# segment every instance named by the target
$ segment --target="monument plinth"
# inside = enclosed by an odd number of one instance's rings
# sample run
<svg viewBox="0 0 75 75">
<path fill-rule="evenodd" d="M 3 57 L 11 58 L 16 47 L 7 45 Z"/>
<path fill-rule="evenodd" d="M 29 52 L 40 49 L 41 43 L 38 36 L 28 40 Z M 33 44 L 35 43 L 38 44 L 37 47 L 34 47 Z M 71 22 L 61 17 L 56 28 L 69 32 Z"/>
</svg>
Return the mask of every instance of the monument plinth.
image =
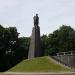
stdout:
<svg viewBox="0 0 75 75">
<path fill-rule="evenodd" d="M 39 18 L 37 13 L 35 17 L 34 15 L 34 26 L 32 30 L 32 33 L 30 45 L 28 56 L 28 59 L 36 57 L 38 57 L 42 56 L 41 46 L 40 41 L 40 27 L 38 26 L 39 22 Z"/>
</svg>

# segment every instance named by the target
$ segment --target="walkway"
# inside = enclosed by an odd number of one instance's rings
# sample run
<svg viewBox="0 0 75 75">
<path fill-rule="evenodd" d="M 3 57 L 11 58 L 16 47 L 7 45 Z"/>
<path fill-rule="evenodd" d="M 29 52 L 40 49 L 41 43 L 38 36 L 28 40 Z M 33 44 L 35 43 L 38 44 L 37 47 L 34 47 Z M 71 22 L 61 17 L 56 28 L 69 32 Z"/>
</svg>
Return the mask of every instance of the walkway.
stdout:
<svg viewBox="0 0 75 75">
<path fill-rule="evenodd" d="M 59 73 L 53 72 L 2 72 L 4 73 L 0 73 L 0 75 L 75 75 L 75 72 L 63 72 Z"/>
</svg>

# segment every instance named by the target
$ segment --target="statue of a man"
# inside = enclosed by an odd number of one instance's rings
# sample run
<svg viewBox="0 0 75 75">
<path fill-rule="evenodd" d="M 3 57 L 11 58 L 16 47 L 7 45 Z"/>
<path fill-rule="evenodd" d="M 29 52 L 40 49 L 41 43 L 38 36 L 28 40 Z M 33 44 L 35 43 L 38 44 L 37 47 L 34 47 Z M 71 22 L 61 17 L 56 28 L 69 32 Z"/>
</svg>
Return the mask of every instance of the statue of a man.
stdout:
<svg viewBox="0 0 75 75">
<path fill-rule="evenodd" d="M 39 22 L 39 18 L 37 13 L 35 17 L 34 15 L 34 26 L 38 26 Z"/>
</svg>

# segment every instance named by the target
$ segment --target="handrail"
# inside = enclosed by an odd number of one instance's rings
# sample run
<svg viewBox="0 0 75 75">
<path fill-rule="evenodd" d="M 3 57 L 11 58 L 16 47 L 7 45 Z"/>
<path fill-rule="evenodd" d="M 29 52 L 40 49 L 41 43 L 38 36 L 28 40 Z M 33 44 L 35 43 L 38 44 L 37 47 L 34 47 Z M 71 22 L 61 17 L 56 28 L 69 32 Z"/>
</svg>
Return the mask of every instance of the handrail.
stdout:
<svg viewBox="0 0 75 75">
<path fill-rule="evenodd" d="M 57 56 L 62 55 L 75 55 L 75 51 L 69 51 L 67 52 L 61 52 L 57 53 Z"/>
</svg>

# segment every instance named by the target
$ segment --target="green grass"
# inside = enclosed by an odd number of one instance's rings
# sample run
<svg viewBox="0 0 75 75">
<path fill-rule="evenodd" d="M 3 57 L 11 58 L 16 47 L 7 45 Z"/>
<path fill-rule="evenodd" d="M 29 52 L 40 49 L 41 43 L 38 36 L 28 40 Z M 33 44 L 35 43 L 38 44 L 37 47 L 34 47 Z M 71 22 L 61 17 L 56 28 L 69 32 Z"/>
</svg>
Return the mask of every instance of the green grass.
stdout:
<svg viewBox="0 0 75 75">
<path fill-rule="evenodd" d="M 58 64 L 52 60 L 53 59 L 46 56 L 45 57 L 41 57 L 35 58 L 28 60 L 24 60 L 20 63 L 18 64 L 14 67 L 9 70 L 10 73 L 10 71 L 13 72 L 63 72 L 70 71 L 72 70 L 68 68 L 59 64 Z"/>
</svg>

